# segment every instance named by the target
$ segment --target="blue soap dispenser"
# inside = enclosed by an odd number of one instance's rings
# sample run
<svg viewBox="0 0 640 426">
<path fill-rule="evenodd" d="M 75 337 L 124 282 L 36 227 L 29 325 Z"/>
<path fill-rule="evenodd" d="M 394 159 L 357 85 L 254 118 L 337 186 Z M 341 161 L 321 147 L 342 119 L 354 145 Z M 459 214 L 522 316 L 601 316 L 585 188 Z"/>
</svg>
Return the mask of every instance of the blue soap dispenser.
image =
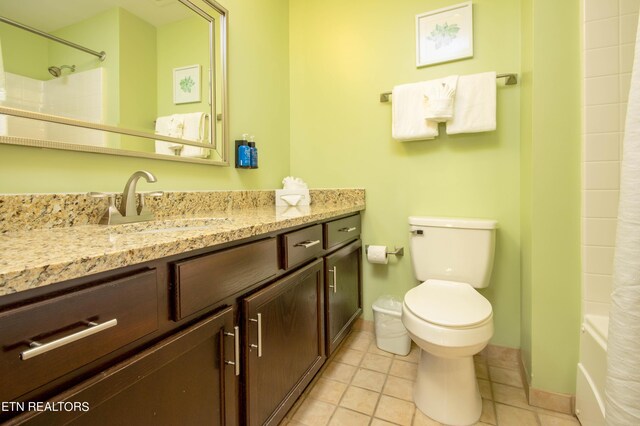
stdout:
<svg viewBox="0 0 640 426">
<path fill-rule="evenodd" d="M 241 168 L 249 168 L 251 165 L 251 159 L 250 148 L 248 144 L 247 139 L 248 134 L 243 134 L 241 140 L 236 141 L 237 150 L 236 157 L 236 167 Z"/>
<path fill-rule="evenodd" d="M 258 168 L 258 151 L 254 140 L 254 136 L 252 134 L 249 139 L 248 145 L 250 149 L 250 167 L 253 168 Z"/>
</svg>

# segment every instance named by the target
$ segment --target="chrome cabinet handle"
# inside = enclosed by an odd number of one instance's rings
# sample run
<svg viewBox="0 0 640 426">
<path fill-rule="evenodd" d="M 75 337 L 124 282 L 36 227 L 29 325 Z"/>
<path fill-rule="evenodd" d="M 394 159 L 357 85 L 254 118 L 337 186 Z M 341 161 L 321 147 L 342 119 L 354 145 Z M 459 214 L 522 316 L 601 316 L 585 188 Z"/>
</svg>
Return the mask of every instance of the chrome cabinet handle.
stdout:
<svg viewBox="0 0 640 426">
<path fill-rule="evenodd" d="M 329 287 L 333 289 L 333 293 L 336 293 L 337 291 L 337 266 L 334 266 L 333 268 L 328 271 L 329 272 L 333 274 L 333 285 L 330 284 Z"/>
<path fill-rule="evenodd" d="M 306 240 L 308 241 L 303 241 L 294 245 L 294 247 L 301 247 L 308 248 L 316 245 L 320 243 L 320 240 L 316 240 L 310 241 L 312 240 Z"/>
<path fill-rule="evenodd" d="M 257 324 L 257 345 L 253 344 L 249 344 L 251 348 L 257 348 L 258 353 L 258 357 L 262 357 L 262 324 L 261 313 L 257 313 L 257 319 L 250 318 L 250 321 L 258 323 Z"/>
<path fill-rule="evenodd" d="M 346 228 L 342 228 L 338 229 L 338 232 L 344 232 L 348 233 L 357 230 L 357 227 L 344 227 Z"/>
<path fill-rule="evenodd" d="M 224 335 L 227 336 L 234 337 L 234 361 L 230 361 L 224 360 L 225 364 L 229 365 L 233 365 L 235 368 L 235 375 L 238 376 L 240 375 L 240 339 L 239 326 L 234 326 L 234 333 L 224 332 Z"/>
<path fill-rule="evenodd" d="M 25 351 L 20 354 L 21 360 L 26 360 L 79 340 L 87 337 L 117 325 L 117 319 L 113 319 L 100 324 L 94 322 L 90 322 L 86 324 L 88 328 L 86 329 L 72 334 L 45 344 L 40 343 L 36 341 L 31 342 L 30 345 L 31 349 Z"/>
</svg>

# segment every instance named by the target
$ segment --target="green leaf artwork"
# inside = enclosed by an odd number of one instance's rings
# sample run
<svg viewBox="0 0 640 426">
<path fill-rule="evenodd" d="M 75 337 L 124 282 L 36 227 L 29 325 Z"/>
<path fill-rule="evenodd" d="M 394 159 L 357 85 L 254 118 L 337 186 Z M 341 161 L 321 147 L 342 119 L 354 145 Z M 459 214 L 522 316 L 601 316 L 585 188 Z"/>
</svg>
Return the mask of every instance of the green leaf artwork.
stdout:
<svg viewBox="0 0 640 426">
<path fill-rule="evenodd" d="M 430 34 L 427 39 L 435 43 L 435 48 L 437 49 L 448 46 L 457 36 L 457 34 L 460 30 L 460 27 L 456 24 L 449 25 L 446 21 L 443 25 L 436 24 L 435 28 Z"/>
<path fill-rule="evenodd" d="M 195 85 L 195 81 L 190 77 L 192 76 L 188 76 L 180 80 L 179 84 L 182 91 L 186 93 L 191 93 L 192 90 Z"/>
</svg>

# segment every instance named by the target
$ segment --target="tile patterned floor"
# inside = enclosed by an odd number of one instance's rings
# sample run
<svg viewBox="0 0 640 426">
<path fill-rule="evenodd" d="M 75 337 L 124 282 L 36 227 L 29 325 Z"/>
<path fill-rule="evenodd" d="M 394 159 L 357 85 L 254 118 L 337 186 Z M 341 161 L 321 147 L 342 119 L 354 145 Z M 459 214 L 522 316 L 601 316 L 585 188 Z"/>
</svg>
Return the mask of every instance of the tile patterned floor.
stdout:
<svg viewBox="0 0 640 426">
<path fill-rule="evenodd" d="M 438 422 L 432 420 L 416 409 L 412 399 L 412 393 L 420 350 L 414 345 L 410 353 L 404 357 L 388 353 L 377 348 L 373 334 L 366 331 L 354 331 L 323 368 L 280 425 L 296 426 L 300 425 L 313 426 L 336 425 L 352 426 L 367 425 L 377 426 L 390 425 L 441 426 Z M 517 363 L 503 359 L 478 355 L 474 358 L 479 387 L 483 400 L 483 411 L 478 425 L 515 426 L 580 426 L 575 417 L 534 407 L 528 405 L 519 372 Z"/>
</svg>

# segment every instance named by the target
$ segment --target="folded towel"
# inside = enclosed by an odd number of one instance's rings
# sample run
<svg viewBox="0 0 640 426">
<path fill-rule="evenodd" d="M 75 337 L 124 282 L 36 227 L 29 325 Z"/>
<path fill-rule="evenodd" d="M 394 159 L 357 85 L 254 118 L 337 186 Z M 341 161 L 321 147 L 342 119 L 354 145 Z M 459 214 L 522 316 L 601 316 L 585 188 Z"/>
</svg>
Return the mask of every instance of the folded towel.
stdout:
<svg viewBox="0 0 640 426">
<path fill-rule="evenodd" d="M 156 134 L 185 139 L 197 142 L 208 142 L 208 133 L 206 125 L 209 114 L 201 112 L 175 115 L 157 117 L 155 130 Z M 177 150 L 177 155 L 185 157 L 202 158 L 208 158 L 210 154 L 210 150 L 205 148 L 191 146 L 156 140 L 155 143 L 155 153 L 175 156 Z"/>
<path fill-rule="evenodd" d="M 195 112 L 197 113 L 182 114 L 184 121 L 184 127 L 183 138 L 189 140 L 199 142 L 208 142 L 206 125 L 209 114 L 201 112 Z M 209 156 L 209 149 L 185 145 L 181 155 L 186 157 L 205 158 Z"/>
<path fill-rule="evenodd" d="M 496 129 L 496 72 L 487 72 L 483 73 L 464 76 L 459 76 L 456 92 L 454 106 L 454 114 L 453 118 L 447 121 L 446 130 L 447 134 L 472 133 L 479 132 L 492 131 Z"/>
<path fill-rule="evenodd" d="M 426 104 L 424 96 L 427 86 L 426 82 L 415 83 L 395 86 L 392 93 L 392 137 L 397 140 L 404 141 L 421 140 L 434 139 L 438 134 L 438 123 L 425 120 Z"/>
<path fill-rule="evenodd" d="M 185 118 L 183 114 L 173 114 L 170 118 L 168 128 L 168 132 L 167 136 L 178 138 L 183 138 L 184 132 Z"/>
<path fill-rule="evenodd" d="M 455 75 L 440 79 L 428 81 L 424 95 L 426 103 L 426 110 L 425 119 L 437 122 L 445 122 L 453 117 L 454 109 L 454 100 L 459 76 Z"/>
<path fill-rule="evenodd" d="M 161 116 L 156 119 L 155 129 L 155 133 L 161 135 L 175 137 L 181 137 L 182 128 L 179 124 L 179 122 L 174 122 L 174 114 L 169 116 Z M 164 141 L 156 140 L 155 143 L 155 152 L 158 154 L 176 156 L 176 149 L 181 152 L 183 145 L 173 143 Z M 174 136 L 179 131 L 181 135 Z"/>
</svg>

